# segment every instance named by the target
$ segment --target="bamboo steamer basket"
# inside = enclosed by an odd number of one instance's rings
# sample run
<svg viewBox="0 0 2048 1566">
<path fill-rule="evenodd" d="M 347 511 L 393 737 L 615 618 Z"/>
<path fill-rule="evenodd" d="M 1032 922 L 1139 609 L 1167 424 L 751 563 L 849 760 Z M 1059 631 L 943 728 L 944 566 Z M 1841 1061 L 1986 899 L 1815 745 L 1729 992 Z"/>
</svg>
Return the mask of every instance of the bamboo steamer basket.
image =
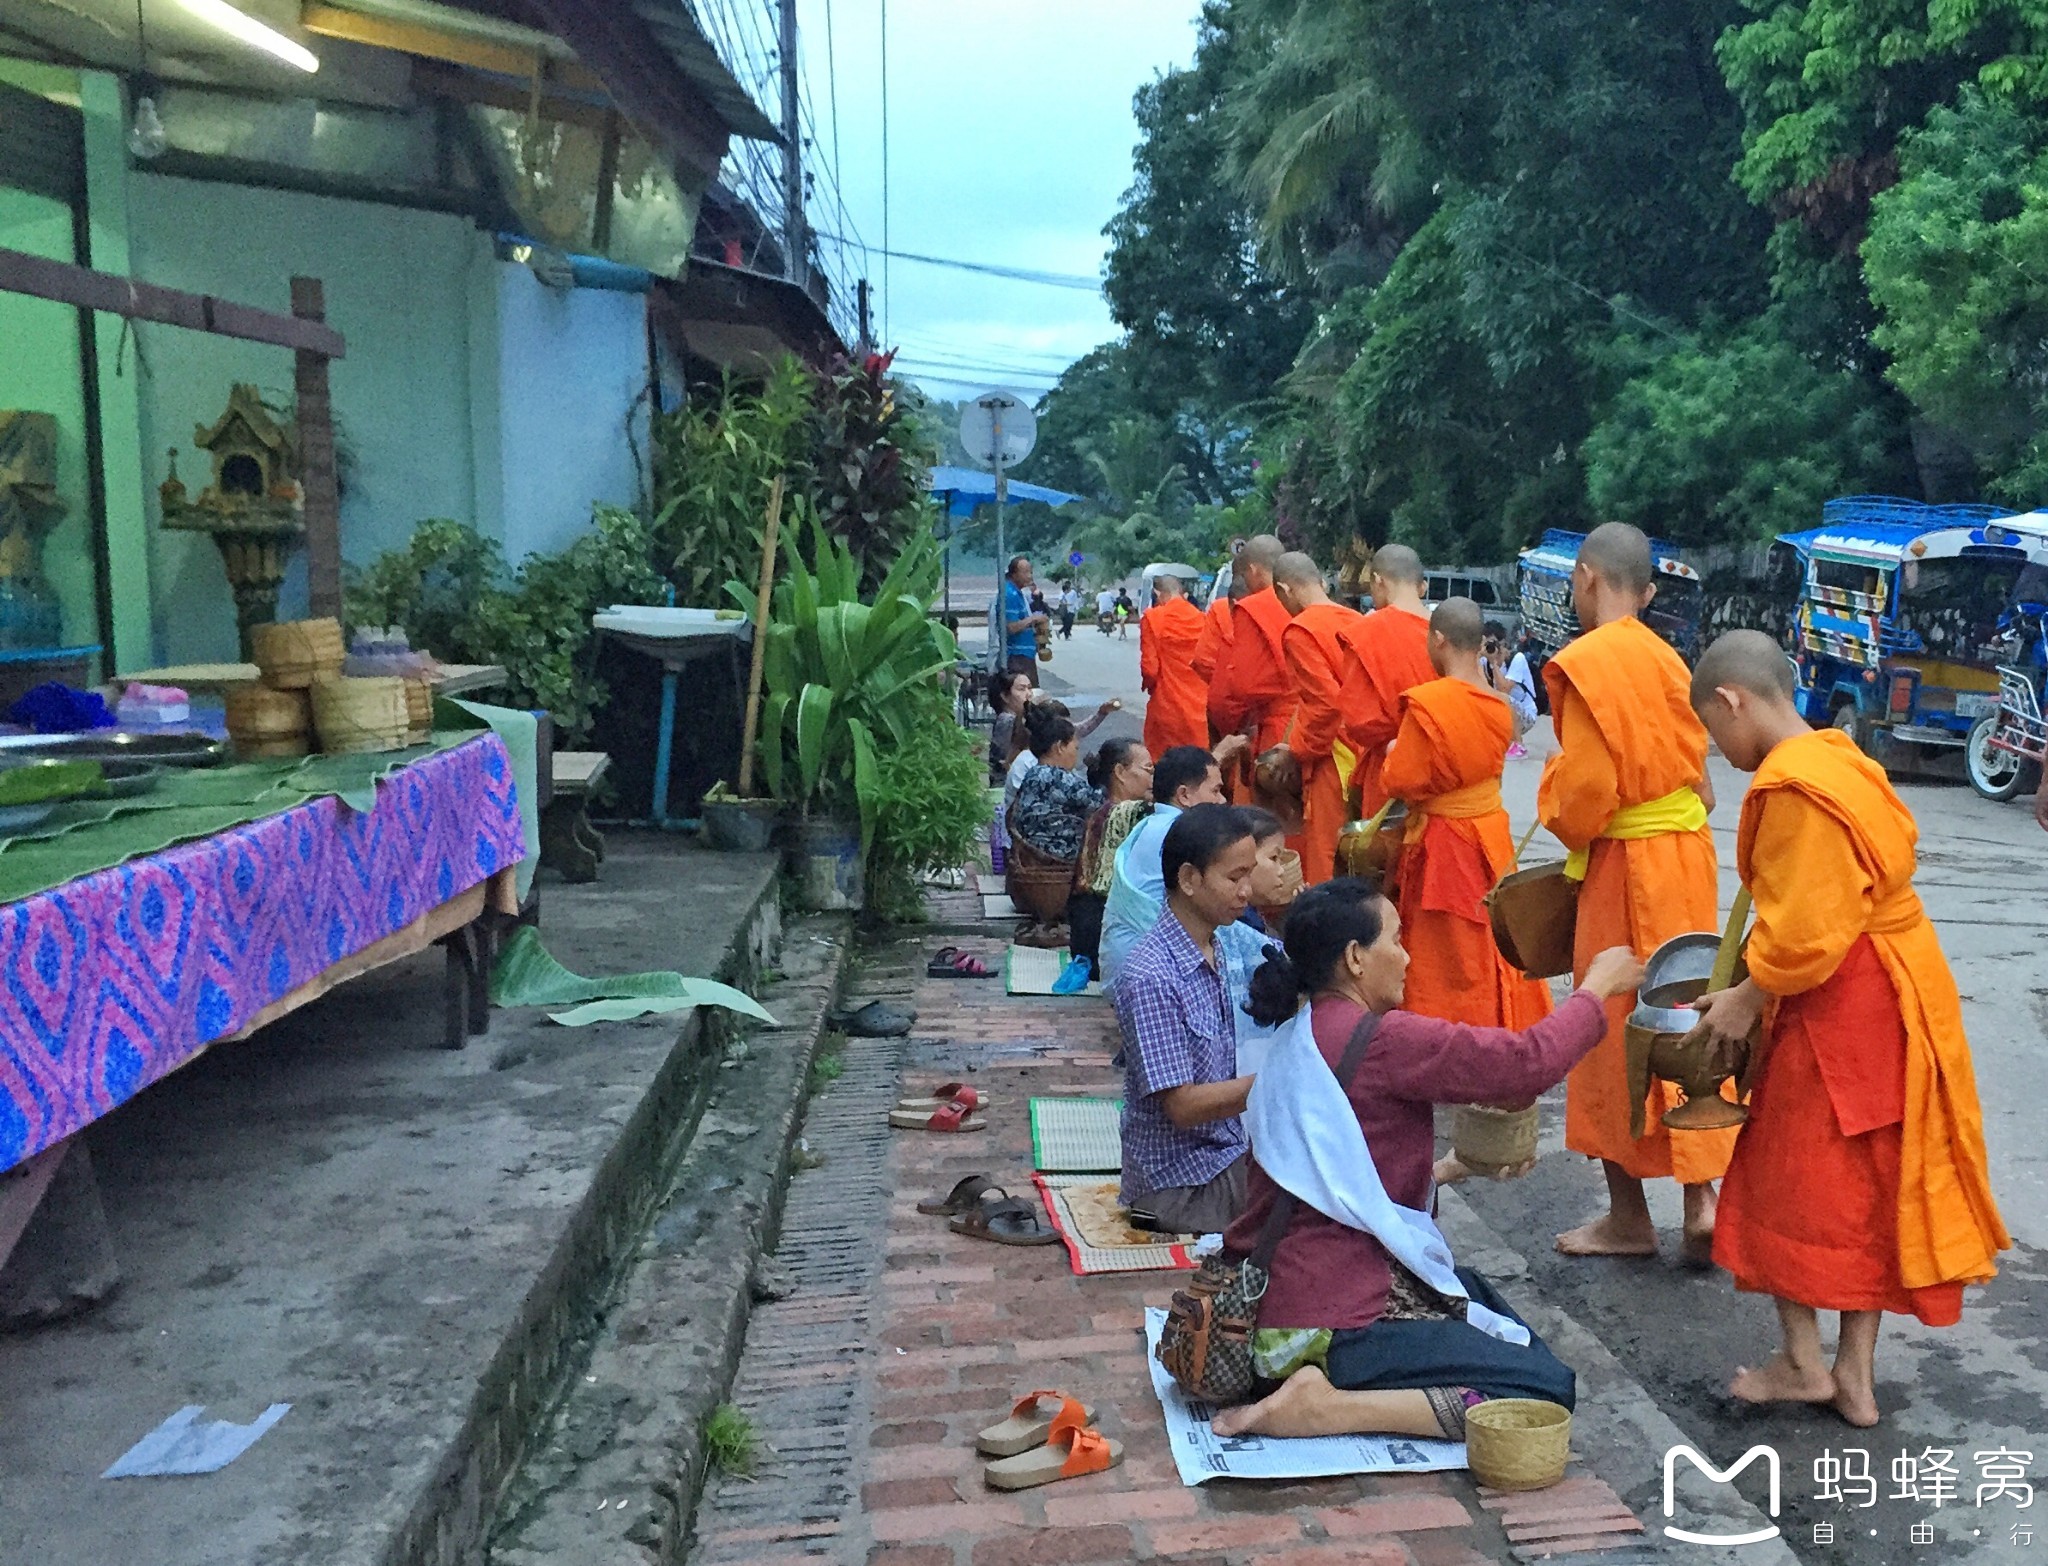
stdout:
<svg viewBox="0 0 2048 1566">
<path fill-rule="evenodd" d="M 1533 1103 L 1519 1110 L 1508 1110 L 1486 1105 L 1464 1104 L 1456 1106 L 1453 1115 L 1453 1151 L 1461 1163 L 1475 1172 L 1490 1174 L 1522 1166 L 1535 1159 L 1540 1119 L 1539 1107 Z"/>
<path fill-rule="evenodd" d="M 408 678 L 403 680 L 408 719 L 408 740 L 414 743 L 422 742 L 430 737 L 432 730 L 434 697 L 431 683 L 424 679 Z"/>
<path fill-rule="evenodd" d="M 252 657 L 262 671 L 264 683 L 276 689 L 304 689 L 327 677 L 338 675 L 346 655 L 339 621 L 331 618 L 261 624 L 250 627 Z"/>
<path fill-rule="evenodd" d="M 311 689 L 313 715 L 322 750 L 333 754 L 395 750 L 406 747 L 410 725 L 404 679 L 390 676 L 338 677 L 317 682 Z"/>
<path fill-rule="evenodd" d="M 310 748 L 311 715 L 306 692 L 297 690 L 277 690 L 261 684 L 244 684 L 230 688 L 225 694 L 226 726 L 238 754 L 249 759 L 306 755 Z"/>
<path fill-rule="evenodd" d="M 1569 1456 L 1571 1412 L 1560 1405 L 1543 1400 L 1513 1398 L 1490 1400 L 1472 1407 L 1466 1415 L 1468 1464 L 1480 1484 L 1502 1491 L 1536 1490 L 1553 1485 L 1563 1479 Z"/>
<path fill-rule="evenodd" d="M 1499 954 L 1512 966 L 1531 978 L 1546 979 L 1572 972 L 1579 884 L 1566 878 L 1563 860 L 1514 872 L 1503 878 L 1484 901 Z"/>
</svg>

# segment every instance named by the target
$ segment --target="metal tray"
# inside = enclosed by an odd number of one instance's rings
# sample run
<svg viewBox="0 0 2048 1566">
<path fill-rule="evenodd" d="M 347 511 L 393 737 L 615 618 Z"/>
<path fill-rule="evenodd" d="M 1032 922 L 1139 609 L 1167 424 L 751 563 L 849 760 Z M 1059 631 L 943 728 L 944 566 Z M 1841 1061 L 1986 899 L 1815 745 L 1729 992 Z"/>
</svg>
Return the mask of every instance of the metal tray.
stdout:
<svg viewBox="0 0 2048 1566">
<path fill-rule="evenodd" d="M 23 757 L 151 764 L 155 766 L 198 768 L 216 766 L 228 758 L 228 745 L 201 734 L 180 733 L 158 734 L 101 732 L 66 735 L 34 735 L 0 736 L 0 760 Z"/>
</svg>

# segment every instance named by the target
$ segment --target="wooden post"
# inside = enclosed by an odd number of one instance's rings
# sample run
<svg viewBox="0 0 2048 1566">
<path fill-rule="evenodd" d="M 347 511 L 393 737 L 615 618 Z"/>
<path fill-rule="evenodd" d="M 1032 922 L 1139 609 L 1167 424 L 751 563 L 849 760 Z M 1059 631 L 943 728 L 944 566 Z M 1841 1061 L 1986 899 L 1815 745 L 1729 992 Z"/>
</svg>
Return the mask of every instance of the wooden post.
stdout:
<svg viewBox="0 0 2048 1566">
<path fill-rule="evenodd" d="M 747 694 L 743 725 L 743 745 L 737 791 L 739 798 L 750 798 L 758 727 L 778 530 L 784 490 L 784 478 L 778 474 L 773 482 L 764 526 L 762 562 L 757 597 Z"/>
<path fill-rule="evenodd" d="M 301 349 L 295 352 L 296 415 L 300 444 L 300 480 L 303 491 L 308 567 L 310 613 L 315 617 L 340 617 L 342 613 L 341 560 L 335 454 L 327 357 Z M 324 323 L 324 289 L 318 278 L 292 277 L 290 286 L 293 317 Z"/>
</svg>

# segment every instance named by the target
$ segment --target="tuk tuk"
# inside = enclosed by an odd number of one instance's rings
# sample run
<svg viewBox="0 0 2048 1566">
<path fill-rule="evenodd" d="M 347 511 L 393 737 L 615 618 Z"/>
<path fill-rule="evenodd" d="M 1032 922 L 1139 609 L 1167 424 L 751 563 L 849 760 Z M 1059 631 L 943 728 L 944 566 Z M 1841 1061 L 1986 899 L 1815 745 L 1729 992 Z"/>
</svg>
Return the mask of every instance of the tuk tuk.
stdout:
<svg viewBox="0 0 2048 1566">
<path fill-rule="evenodd" d="M 1522 623 L 1536 644 L 1538 652 L 1531 657 L 1532 673 L 1581 631 L 1572 603 L 1571 578 L 1584 534 L 1556 529 L 1546 531 L 1536 544 L 1518 554 L 1517 575 Z M 1677 546 L 1663 540 L 1651 539 L 1657 593 L 1641 618 L 1691 664 L 1698 654 L 1703 601 L 1702 585 L 1698 572 L 1680 558 Z"/>
<path fill-rule="evenodd" d="M 1810 723 L 1839 727 L 1873 758 L 1888 764 L 1924 763 L 1963 750 L 1974 724 L 1998 709 L 1999 621 L 2030 555 L 2016 535 L 1995 535 L 1988 525 L 2004 513 L 1992 506 L 1929 504 L 1885 497 L 1848 497 L 1826 503 L 1821 528 L 1780 538 L 1799 549 L 1807 561 L 1795 626 L 1798 706 Z"/>
<path fill-rule="evenodd" d="M 1973 788 L 1988 800 L 2003 801 L 2038 785 L 2042 764 L 2048 757 L 2048 721 L 2043 712 L 2044 678 L 2048 678 L 2048 638 L 2044 638 L 2044 624 L 2048 624 L 2048 512 L 2007 517 L 1986 527 L 1987 540 L 1994 543 L 2017 542 L 2029 552 L 2029 562 L 2021 572 L 1999 621 L 1995 644 L 1999 692 L 1996 710 L 1978 719 L 1969 732 L 1965 751 L 1966 769 Z"/>
</svg>

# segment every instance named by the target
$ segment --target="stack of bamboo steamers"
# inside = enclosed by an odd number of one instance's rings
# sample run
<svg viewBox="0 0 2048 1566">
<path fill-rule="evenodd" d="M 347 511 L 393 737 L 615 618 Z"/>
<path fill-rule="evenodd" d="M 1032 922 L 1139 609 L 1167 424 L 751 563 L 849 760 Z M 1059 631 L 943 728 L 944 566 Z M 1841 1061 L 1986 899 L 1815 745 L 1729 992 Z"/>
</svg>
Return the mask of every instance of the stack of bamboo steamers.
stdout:
<svg viewBox="0 0 2048 1566">
<path fill-rule="evenodd" d="M 396 750 L 425 740 L 431 731 L 432 691 L 428 681 L 391 676 L 349 677 L 341 674 L 346 655 L 340 623 L 332 618 L 256 625 L 251 630 L 252 652 L 262 675 L 259 683 L 236 686 L 226 693 L 226 724 L 238 755 L 246 759 L 302 757 L 316 749 L 331 754 Z"/>
</svg>

